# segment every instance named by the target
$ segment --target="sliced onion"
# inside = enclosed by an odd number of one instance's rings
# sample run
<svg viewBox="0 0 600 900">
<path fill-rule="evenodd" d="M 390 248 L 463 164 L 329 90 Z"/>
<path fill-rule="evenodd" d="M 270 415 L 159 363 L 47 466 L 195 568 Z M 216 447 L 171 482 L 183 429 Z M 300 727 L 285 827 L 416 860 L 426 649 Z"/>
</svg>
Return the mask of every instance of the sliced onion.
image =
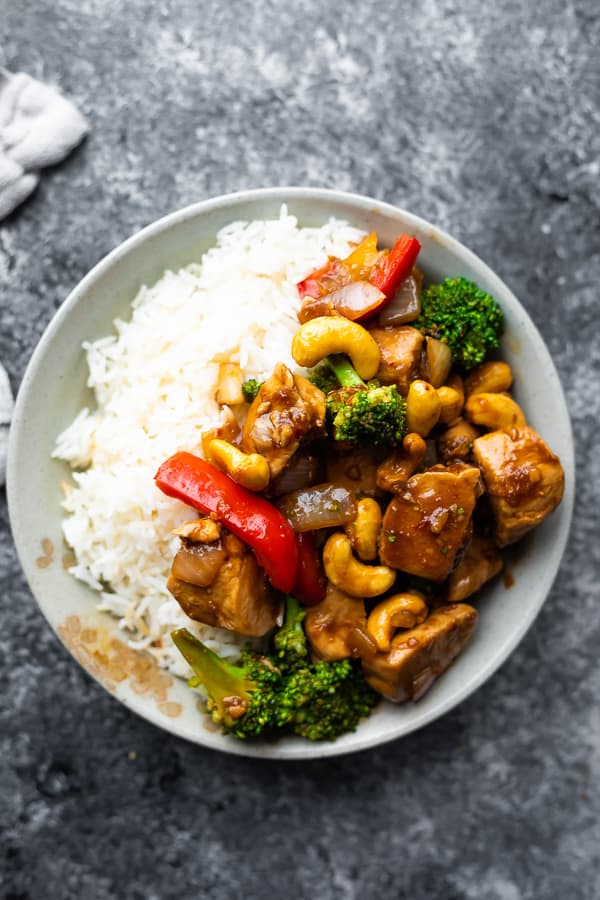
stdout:
<svg viewBox="0 0 600 900">
<path fill-rule="evenodd" d="M 171 572 L 174 577 L 184 582 L 202 587 L 207 587 L 213 583 L 225 559 L 225 552 L 220 541 L 210 544 L 192 543 L 184 542 L 174 557 Z"/>
<path fill-rule="evenodd" d="M 302 532 L 324 528 L 342 526 L 356 519 L 357 506 L 354 494 L 342 486 L 331 483 L 326 483 L 285 495 L 276 502 L 283 515 L 287 517 L 295 531 Z"/>
<path fill-rule="evenodd" d="M 426 339 L 425 354 L 426 370 L 425 376 L 427 381 L 436 388 L 440 387 L 445 384 L 451 369 L 452 361 L 451 352 L 448 345 L 432 337 L 428 336 Z"/>
<path fill-rule="evenodd" d="M 337 311 L 347 318 L 356 321 L 365 319 L 375 314 L 386 300 L 385 294 L 379 288 L 367 281 L 359 280 L 346 285 L 326 297 Z"/>
<path fill-rule="evenodd" d="M 380 327 L 405 324 L 410 322 L 417 318 L 420 312 L 420 287 L 421 281 L 420 274 L 412 273 L 400 285 L 398 290 L 390 302 L 381 310 L 378 320 Z"/>
<path fill-rule="evenodd" d="M 349 283 L 330 293 L 317 299 L 313 298 L 305 298 L 298 316 L 301 324 L 319 316 L 329 316 L 340 315 L 355 321 L 366 319 L 375 314 L 386 300 L 385 294 L 368 281 L 358 280 Z"/>
<path fill-rule="evenodd" d="M 235 363 L 220 363 L 215 398 L 218 404 L 237 405 L 245 403 L 242 388 L 242 378 L 240 366 Z"/>
<path fill-rule="evenodd" d="M 298 451 L 278 476 L 270 483 L 270 493 L 276 497 L 309 487 L 315 483 L 319 474 L 319 460 L 314 454 Z"/>
</svg>

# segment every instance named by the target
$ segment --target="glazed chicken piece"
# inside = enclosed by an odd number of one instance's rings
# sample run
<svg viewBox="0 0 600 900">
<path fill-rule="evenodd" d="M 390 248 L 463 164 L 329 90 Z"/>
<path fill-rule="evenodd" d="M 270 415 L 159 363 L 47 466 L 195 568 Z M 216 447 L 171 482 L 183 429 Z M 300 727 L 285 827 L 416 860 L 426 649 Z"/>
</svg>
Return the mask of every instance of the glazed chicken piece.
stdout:
<svg viewBox="0 0 600 900">
<path fill-rule="evenodd" d="M 401 703 L 411 699 L 416 702 L 423 696 L 437 678 L 445 672 L 467 643 L 473 633 L 477 619 L 477 610 L 466 604 L 452 604 L 438 608 L 421 624 L 409 630 L 399 633 L 393 638 L 390 651 L 386 653 L 362 654 L 363 670 L 367 681 L 374 689 L 393 702 Z"/>
<path fill-rule="evenodd" d="M 493 542 L 488 538 L 482 535 L 475 534 L 466 552 L 455 569 L 450 576 L 447 583 L 447 600 L 451 603 L 458 603 L 480 590 L 482 586 L 500 572 L 503 566 L 503 560 Z"/>
<path fill-rule="evenodd" d="M 412 476 L 406 483 L 404 490 L 393 498 L 385 513 L 379 541 L 379 556 L 382 564 L 437 582 L 443 581 L 453 569 L 458 555 L 466 546 L 472 531 L 471 518 L 476 501 L 481 492 L 480 473 L 476 467 L 460 463 L 454 463 L 447 467 L 437 465 L 427 471 Z"/>
<path fill-rule="evenodd" d="M 303 376 L 295 375 L 283 364 L 279 363 L 275 368 L 273 375 L 264 382 L 249 409 L 242 436 L 241 449 L 246 453 L 261 453 L 268 461 L 272 479 L 279 474 L 297 450 L 301 440 L 308 436 L 319 438 L 325 435 L 325 395 Z"/>
<path fill-rule="evenodd" d="M 190 618 L 208 625 L 224 628 L 248 637 L 259 637 L 271 630 L 276 624 L 281 605 L 273 601 L 264 573 L 259 567 L 251 551 L 233 535 L 227 533 L 223 538 L 209 544 L 185 542 L 175 558 L 167 584 L 167 588 Z"/>
<path fill-rule="evenodd" d="M 304 621 L 305 632 L 313 650 L 322 660 L 331 661 L 358 656 L 360 644 L 357 640 L 356 634 L 367 635 L 365 604 L 363 600 L 350 597 L 329 583 L 325 598 L 318 604 L 309 608 Z"/>
<path fill-rule="evenodd" d="M 421 354 L 424 338 L 421 332 L 410 326 L 392 326 L 384 328 L 369 328 L 371 335 L 377 344 L 381 354 L 380 364 L 376 377 L 382 384 L 395 384 L 402 395 L 406 396 L 411 382 L 420 376 Z"/>
<path fill-rule="evenodd" d="M 475 458 L 481 469 L 495 522 L 494 538 L 497 545 L 502 548 L 514 543 L 543 521 L 561 501 L 564 489 L 564 474 L 560 461 L 538 434 L 530 427 L 522 425 L 482 435 L 474 441 L 473 450 Z"/>
</svg>

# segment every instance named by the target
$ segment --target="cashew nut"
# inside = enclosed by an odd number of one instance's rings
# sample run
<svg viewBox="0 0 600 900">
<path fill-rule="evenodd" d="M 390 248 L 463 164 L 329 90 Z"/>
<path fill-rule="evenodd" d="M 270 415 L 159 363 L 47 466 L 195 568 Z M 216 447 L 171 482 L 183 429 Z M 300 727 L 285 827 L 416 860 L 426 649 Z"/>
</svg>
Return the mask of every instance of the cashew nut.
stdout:
<svg viewBox="0 0 600 900">
<path fill-rule="evenodd" d="M 446 385 L 437 389 L 438 396 L 441 405 L 439 419 L 438 421 L 447 424 L 454 420 L 459 414 L 462 407 L 461 398 L 460 394 L 454 389 Z"/>
<path fill-rule="evenodd" d="M 373 561 L 377 556 L 377 541 L 382 522 L 382 514 L 381 509 L 377 501 L 371 498 L 365 498 L 358 501 L 356 518 L 345 527 L 346 533 L 350 540 L 353 549 L 362 561 Z"/>
<path fill-rule="evenodd" d="M 458 373 L 452 373 L 445 384 L 438 389 L 438 394 L 442 407 L 439 421 L 448 425 L 460 416 L 465 400 L 465 393 L 463 379 Z"/>
<path fill-rule="evenodd" d="M 407 432 L 415 432 L 421 436 L 426 437 L 439 420 L 442 405 L 436 389 L 427 382 L 419 379 L 411 382 L 407 397 Z"/>
<path fill-rule="evenodd" d="M 331 354 L 344 353 L 349 356 L 355 369 L 361 378 L 369 379 L 374 377 L 379 367 L 380 359 L 380 351 L 374 339 L 366 329 L 351 320 L 340 317 L 325 317 L 321 316 L 311 320 L 302 325 L 293 337 L 291 351 L 294 359 L 298 365 L 309 368 Z"/>
<path fill-rule="evenodd" d="M 353 597 L 365 598 L 378 596 L 388 590 L 394 583 L 396 576 L 396 571 L 386 566 L 367 566 L 355 559 L 349 538 L 345 535 L 340 533 L 335 533 L 328 539 L 323 552 L 323 564 L 328 580 L 345 593 Z"/>
<path fill-rule="evenodd" d="M 425 440 L 419 435 L 413 432 L 404 436 L 401 447 L 396 450 L 380 464 L 377 470 L 376 481 L 377 487 L 385 491 L 394 492 L 400 489 L 417 470 L 425 457 L 427 446 Z"/>
<path fill-rule="evenodd" d="M 473 369 L 465 379 L 465 391 L 468 396 L 478 393 L 497 393 L 509 390 L 512 384 L 513 378 L 511 368 L 507 363 L 500 361 L 491 361 L 482 363 Z"/>
<path fill-rule="evenodd" d="M 414 474 L 421 464 L 425 456 L 427 448 L 426 443 L 420 435 L 414 432 L 409 432 L 404 437 L 402 443 L 402 452 L 407 462 L 407 478 Z"/>
<path fill-rule="evenodd" d="M 369 615 L 367 622 L 367 631 L 374 639 L 380 651 L 387 653 L 390 649 L 394 630 L 398 628 L 412 628 L 422 623 L 428 615 L 428 609 L 422 597 L 416 594 L 406 593 L 400 593 L 392 596 L 378 604 Z"/>
<path fill-rule="evenodd" d="M 465 415 L 468 420 L 477 425 L 481 425 L 492 430 L 496 430 L 513 426 L 525 425 L 526 421 L 523 412 L 516 402 L 508 394 L 500 393 L 476 393 L 469 397 L 464 408 Z"/>
<path fill-rule="evenodd" d="M 459 417 L 464 403 L 464 393 L 449 385 L 445 385 L 438 388 L 438 396 L 440 400 L 441 406 L 439 422 L 449 424 Z"/>
<path fill-rule="evenodd" d="M 210 460 L 230 475 L 232 479 L 244 487 L 254 491 L 261 491 L 268 485 L 270 478 L 270 471 L 268 462 L 264 457 L 257 453 L 246 454 L 227 441 L 219 439 L 212 439 L 208 446 L 208 455 Z"/>
</svg>

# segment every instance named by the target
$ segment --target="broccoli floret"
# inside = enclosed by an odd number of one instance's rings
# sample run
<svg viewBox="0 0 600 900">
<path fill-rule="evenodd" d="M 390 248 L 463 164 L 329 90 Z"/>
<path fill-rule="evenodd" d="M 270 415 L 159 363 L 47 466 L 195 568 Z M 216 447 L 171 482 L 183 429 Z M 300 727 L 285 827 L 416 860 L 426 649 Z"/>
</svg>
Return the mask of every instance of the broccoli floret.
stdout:
<svg viewBox="0 0 600 900">
<path fill-rule="evenodd" d="M 355 444 L 379 445 L 383 444 L 396 445 L 400 443 L 405 433 L 405 402 L 395 386 L 372 386 L 367 385 L 366 389 L 356 388 L 341 388 L 327 397 L 327 408 L 332 422 L 334 439 Z"/>
<path fill-rule="evenodd" d="M 361 719 L 368 715 L 379 699 L 378 695 L 369 687 L 356 663 L 346 659 L 335 662 L 318 661 L 310 666 L 295 669 L 287 680 L 278 709 L 279 720 L 285 722 L 289 714 L 293 733 L 311 740 L 334 740 L 342 734 L 355 730 Z"/>
<path fill-rule="evenodd" d="M 379 697 L 368 685 L 359 669 L 348 660 L 330 662 L 309 660 L 308 645 L 302 624 L 306 611 L 293 597 L 287 596 L 284 623 L 274 639 L 276 664 L 284 674 L 277 706 L 277 724 L 280 729 L 287 730 L 311 740 L 333 740 L 341 734 L 354 730 L 361 718 L 367 716 Z"/>
<path fill-rule="evenodd" d="M 284 623 L 274 638 L 274 653 L 261 656 L 249 647 L 243 649 L 239 665 L 227 663 L 184 628 L 172 632 L 173 640 L 196 674 L 189 682 L 192 687 L 203 686 L 208 697 L 206 710 L 223 731 L 241 739 L 254 738 L 262 735 L 297 734 L 311 740 L 333 740 L 342 734 L 353 730 L 378 701 L 378 695 L 368 685 L 356 664 L 347 660 L 335 662 L 311 661 L 302 622 L 306 612 L 294 598 L 287 597 Z"/>
<path fill-rule="evenodd" d="M 356 372 L 347 357 L 338 355 L 327 358 L 341 387 L 327 395 L 327 411 L 334 439 L 361 445 L 396 445 L 400 443 L 406 431 L 406 402 L 394 385 L 382 386 L 375 382 L 365 384 Z"/>
<path fill-rule="evenodd" d="M 468 279 L 459 277 L 447 279 L 440 284 L 428 286 L 423 292 L 421 298 L 421 312 L 411 325 L 425 334 L 441 340 L 450 347 L 454 364 L 465 370 L 469 370 L 484 360 L 489 352 L 499 346 L 503 325 L 504 315 L 497 301 Z"/>
<path fill-rule="evenodd" d="M 245 401 L 251 403 L 255 398 L 264 382 L 259 381 L 251 377 L 242 384 L 242 390 Z"/>
<path fill-rule="evenodd" d="M 254 737 L 277 726 L 277 697 L 280 685 L 281 674 L 269 659 L 256 654 L 248 647 L 243 649 L 239 665 L 234 665 L 220 657 L 183 627 L 170 633 L 173 641 L 195 673 L 188 683 L 192 687 L 204 686 L 207 696 L 206 710 L 215 723 L 219 724 L 223 730 L 240 738 Z"/>
</svg>

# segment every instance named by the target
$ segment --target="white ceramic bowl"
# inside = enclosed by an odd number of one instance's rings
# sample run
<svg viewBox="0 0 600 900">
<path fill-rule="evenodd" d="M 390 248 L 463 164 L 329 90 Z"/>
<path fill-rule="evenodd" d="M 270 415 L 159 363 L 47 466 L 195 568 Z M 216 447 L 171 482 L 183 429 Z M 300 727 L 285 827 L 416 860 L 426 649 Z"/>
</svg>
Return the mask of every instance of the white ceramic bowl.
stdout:
<svg viewBox="0 0 600 900">
<path fill-rule="evenodd" d="M 121 702 L 153 723 L 201 745 L 250 757 L 309 758 L 352 752 L 406 735 L 442 715 L 468 696 L 494 672 L 521 640 L 548 595 L 566 543 L 572 514 L 574 471 L 572 435 L 566 405 L 555 367 L 535 326 L 507 286 L 474 254 L 435 226 L 402 210 L 365 197 L 320 189 L 282 188 L 243 192 L 198 203 L 164 217 L 131 237 L 99 263 L 72 292 L 51 321 L 30 361 L 17 400 L 10 440 L 7 483 L 11 522 L 18 553 L 33 593 L 45 617 L 78 661 Z M 532 424 L 561 458 L 566 474 L 566 492 L 562 504 L 528 541 L 526 554 L 517 554 L 509 566 L 515 585 L 509 589 L 497 578 L 477 603 L 481 615 L 474 638 L 460 657 L 420 702 L 397 707 L 385 703 L 354 732 L 332 743 L 312 743 L 291 737 L 276 743 L 249 744 L 218 734 L 198 711 L 196 697 L 186 684 L 160 671 L 151 661 L 125 647 L 115 619 L 95 610 L 96 595 L 67 573 L 68 555 L 61 536 L 61 481 L 69 476 L 68 467 L 50 457 L 58 433 L 68 425 L 83 405 L 91 402 L 82 342 L 111 333 L 114 317 L 128 317 L 128 306 L 141 284 L 153 284 L 165 269 L 187 265 L 213 244 L 218 229 L 232 221 L 277 217 L 284 202 L 302 225 L 316 226 L 334 215 L 368 231 L 374 230 L 388 247 L 400 232 L 412 233 L 423 243 L 419 263 L 430 281 L 463 274 L 497 297 L 507 317 L 502 353 L 515 373 L 515 396 Z"/>
</svg>

